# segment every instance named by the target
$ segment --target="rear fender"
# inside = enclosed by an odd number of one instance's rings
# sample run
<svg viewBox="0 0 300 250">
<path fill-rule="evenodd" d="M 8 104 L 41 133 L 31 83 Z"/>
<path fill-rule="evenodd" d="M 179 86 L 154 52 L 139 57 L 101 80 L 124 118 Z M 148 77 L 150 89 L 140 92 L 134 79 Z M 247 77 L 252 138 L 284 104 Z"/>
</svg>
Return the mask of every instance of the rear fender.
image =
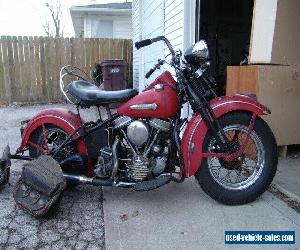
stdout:
<svg viewBox="0 0 300 250">
<path fill-rule="evenodd" d="M 79 128 L 84 122 L 79 116 L 72 112 L 66 109 L 60 108 L 53 109 L 47 109 L 42 111 L 31 119 L 27 124 L 22 134 L 22 139 L 20 147 L 18 148 L 18 152 L 22 152 L 27 148 L 30 138 L 34 131 L 40 127 L 42 127 L 46 124 L 52 124 L 65 130 L 69 134 L 73 133 L 75 129 Z M 87 148 L 83 139 L 77 140 L 77 149 L 79 154 L 83 155 L 87 155 Z"/>
<path fill-rule="evenodd" d="M 181 146 L 182 153 L 184 161 L 185 169 L 185 173 L 187 177 L 194 176 L 201 164 L 203 159 L 202 150 L 204 139 L 207 133 L 208 129 L 206 125 L 202 120 L 201 116 L 198 114 L 193 116 L 189 122 L 185 131 L 183 135 Z M 253 113 L 260 116 L 263 115 L 270 114 L 270 110 L 266 107 L 262 105 L 252 98 L 244 95 L 237 94 L 232 96 L 224 97 L 220 97 L 212 100 L 210 104 L 215 113 L 217 118 L 222 116 L 232 111 L 245 111 Z"/>
</svg>

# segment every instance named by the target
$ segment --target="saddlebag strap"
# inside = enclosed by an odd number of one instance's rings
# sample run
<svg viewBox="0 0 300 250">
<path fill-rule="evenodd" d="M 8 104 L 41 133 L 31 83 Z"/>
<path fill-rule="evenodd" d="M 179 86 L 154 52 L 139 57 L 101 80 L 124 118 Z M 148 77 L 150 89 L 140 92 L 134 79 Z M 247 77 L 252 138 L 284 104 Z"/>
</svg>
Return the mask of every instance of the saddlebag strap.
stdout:
<svg viewBox="0 0 300 250">
<path fill-rule="evenodd" d="M 61 168 L 59 164 L 50 156 L 42 155 L 36 159 L 23 165 L 22 178 L 23 182 L 39 192 L 48 196 L 53 196 L 59 188 L 61 184 L 65 182 Z"/>
<path fill-rule="evenodd" d="M 56 161 L 52 157 L 48 156 L 40 156 L 40 157 L 24 165 L 23 168 L 21 177 L 16 184 L 14 188 L 13 195 L 15 201 L 19 207 L 35 217 L 41 217 L 46 215 L 49 211 L 57 202 L 61 194 L 66 187 L 66 182 L 64 178 L 60 167 Z"/>
</svg>

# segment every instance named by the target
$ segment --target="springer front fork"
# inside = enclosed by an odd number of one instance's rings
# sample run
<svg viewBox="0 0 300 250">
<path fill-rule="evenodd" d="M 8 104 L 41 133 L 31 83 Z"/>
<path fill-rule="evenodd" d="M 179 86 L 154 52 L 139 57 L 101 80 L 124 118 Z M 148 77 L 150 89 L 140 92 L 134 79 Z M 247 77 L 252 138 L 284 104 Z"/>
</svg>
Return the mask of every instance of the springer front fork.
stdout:
<svg viewBox="0 0 300 250">
<path fill-rule="evenodd" d="M 241 146 L 237 149 L 230 143 L 227 137 L 224 132 L 224 130 L 210 105 L 203 96 L 198 96 L 189 85 L 187 89 L 192 100 L 192 104 L 196 112 L 200 114 L 204 122 L 208 128 L 209 132 L 216 142 L 218 148 L 218 152 L 203 152 L 203 157 L 214 157 L 221 158 L 228 162 L 232 161 L 241 156 L 249 142 L 250 136 L 253 130 L 255 121 L 257 117 L 257 114 L 253 113 L 248 129 L 247 135 L 245 140 Z"/>
<path fill-rule="evenodd" d="M 253 113 L 252 117 L 247 130 L 247 134 L 245 139 L 243 143 L 238 149 L 234 148 L 228 141 L 228 139 L 225 134 L 224 135 L 225 140 L 229 143 L 229 147 L 228 150 L 224 151 L 222 151 L 220 150 L 221 153 L 217 152 L 203 152 L 202 155 L 203 157 L 210 158 L 214 157 L 223 159 L 224 161 L 229 162 L 233 161 L 242 155 L 245 149 L 249 142 L 251 134 L 253 130 L 256 118 L 257 118 L 257 114 Z M 221 128 L 223 132 L 224 133 L 224 132 L 222 128 Z M 222 146 L 226 147 L 225 145 Z M 216 138 L 215 135 L 214 138 Z"/>
</svg>

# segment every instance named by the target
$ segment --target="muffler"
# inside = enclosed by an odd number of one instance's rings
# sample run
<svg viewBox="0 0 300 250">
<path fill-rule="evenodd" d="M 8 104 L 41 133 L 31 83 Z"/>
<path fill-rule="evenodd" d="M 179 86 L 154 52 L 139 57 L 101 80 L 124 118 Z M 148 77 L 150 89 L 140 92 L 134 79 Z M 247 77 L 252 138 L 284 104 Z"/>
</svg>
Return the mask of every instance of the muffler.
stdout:
<svg viewBox="0 0 300 250">
<path fill-rule="evenodd" d="M 112 186 L 113 184 L 113 180 L 111 179 L 102 179 L 92 178 L 80 175 L 63 174 L 63 175 L 66 179 L 68 183 L 81 184 L 88 184 L 96 186 Z"/>
</svg>

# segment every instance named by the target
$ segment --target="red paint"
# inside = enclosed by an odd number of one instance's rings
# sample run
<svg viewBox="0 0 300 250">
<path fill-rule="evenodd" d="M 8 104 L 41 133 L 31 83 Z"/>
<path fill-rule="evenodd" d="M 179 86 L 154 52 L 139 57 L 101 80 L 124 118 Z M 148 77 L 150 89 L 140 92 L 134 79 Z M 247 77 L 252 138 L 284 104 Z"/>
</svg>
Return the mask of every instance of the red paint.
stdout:
<svg viewBox="0 0 300 250">
<path fill-rule="evenodd" d="M 167 119 L 175 116 L 177 112 L 179 103 L 176 90 L 176 82 L 168 71 L 165 71 L 141 93 L 119 107 L 117 113 L 120 115 L 141 118 L 156 118 Z M 143 104 L 151 104 L 156 102 L 157 106 L 156 110 L 133 110 L 129 107 L 132 105 Z M 158 84 L 163 84 L 164 86 L 162 90 L 157 90 L 153 87 Z"/>
<path fill-rule="evenodd" d="M 32 118 L 28 123 L 23 133 L 21 144 L 18 149 L 18 153 L 24 151 L 28 145 L 32 145 L 32 142 L 30 142 L 30 137 L 35 130 L 40 127 L 44 128 L 45 124 L 52 124 L 60 128 L 61 128 L 69 134 L 70 134 L 76 129 L 80 127 L 84 122 L 79 116 L 72 112 L 66 109 L 60 108 L 53 109 L 48 109 L 44 110 Z M 78 153 L 82 155 L 88 155 L 87 148 L 83 139 L 79 139 L 76 143 Z M 92 167 L 94 167 L 90 164 L 88 166 L 87 173 L 90 177 Z M 77 136 L 78 134 L 73 135 Z"/>
<path fill-rule="evenodd" d="M 143 90 L 145 91 L 149 90 L 153 88 L 154 88 L 155 85 L 160 84 L 168 84 L 173 87 L 176 88 L 176 82 L 169 71 L 165 71 L 159 76 Z"/>
<path fill-rule="evenodd" d="M 207 133 L 208 129 L 202 120 L 200 115 L 194 115 L 188 124 L 183 136 L 181 146 L 185 167 L 187 177 L 195 175 L 196 172 L 200 166 L 202 161 L 202 158 L 208 155 L 203 155 L 202 148 L 204 139 Z M 248 97 L 240 95 L 235 95 L 231 96 L 225 97 L 220 97 L 213 100 L 210 103 L 216 115 L 216 117 L 220 117 L 229 112 L 239 110 L 244 111 L 248 111 L 256 115 L 262 115 L 267 114 L 269 110 L 267 108 L 256 101 Z"/>
<path fill-rule="evenodd" d="M 49 150 L 47 149 L 45 149 L 34 143 L 29 140 L 27 143 L 28 145 L 33 147 L 37 149 L 41 154 L 48 154 Z"/>
</svg>

